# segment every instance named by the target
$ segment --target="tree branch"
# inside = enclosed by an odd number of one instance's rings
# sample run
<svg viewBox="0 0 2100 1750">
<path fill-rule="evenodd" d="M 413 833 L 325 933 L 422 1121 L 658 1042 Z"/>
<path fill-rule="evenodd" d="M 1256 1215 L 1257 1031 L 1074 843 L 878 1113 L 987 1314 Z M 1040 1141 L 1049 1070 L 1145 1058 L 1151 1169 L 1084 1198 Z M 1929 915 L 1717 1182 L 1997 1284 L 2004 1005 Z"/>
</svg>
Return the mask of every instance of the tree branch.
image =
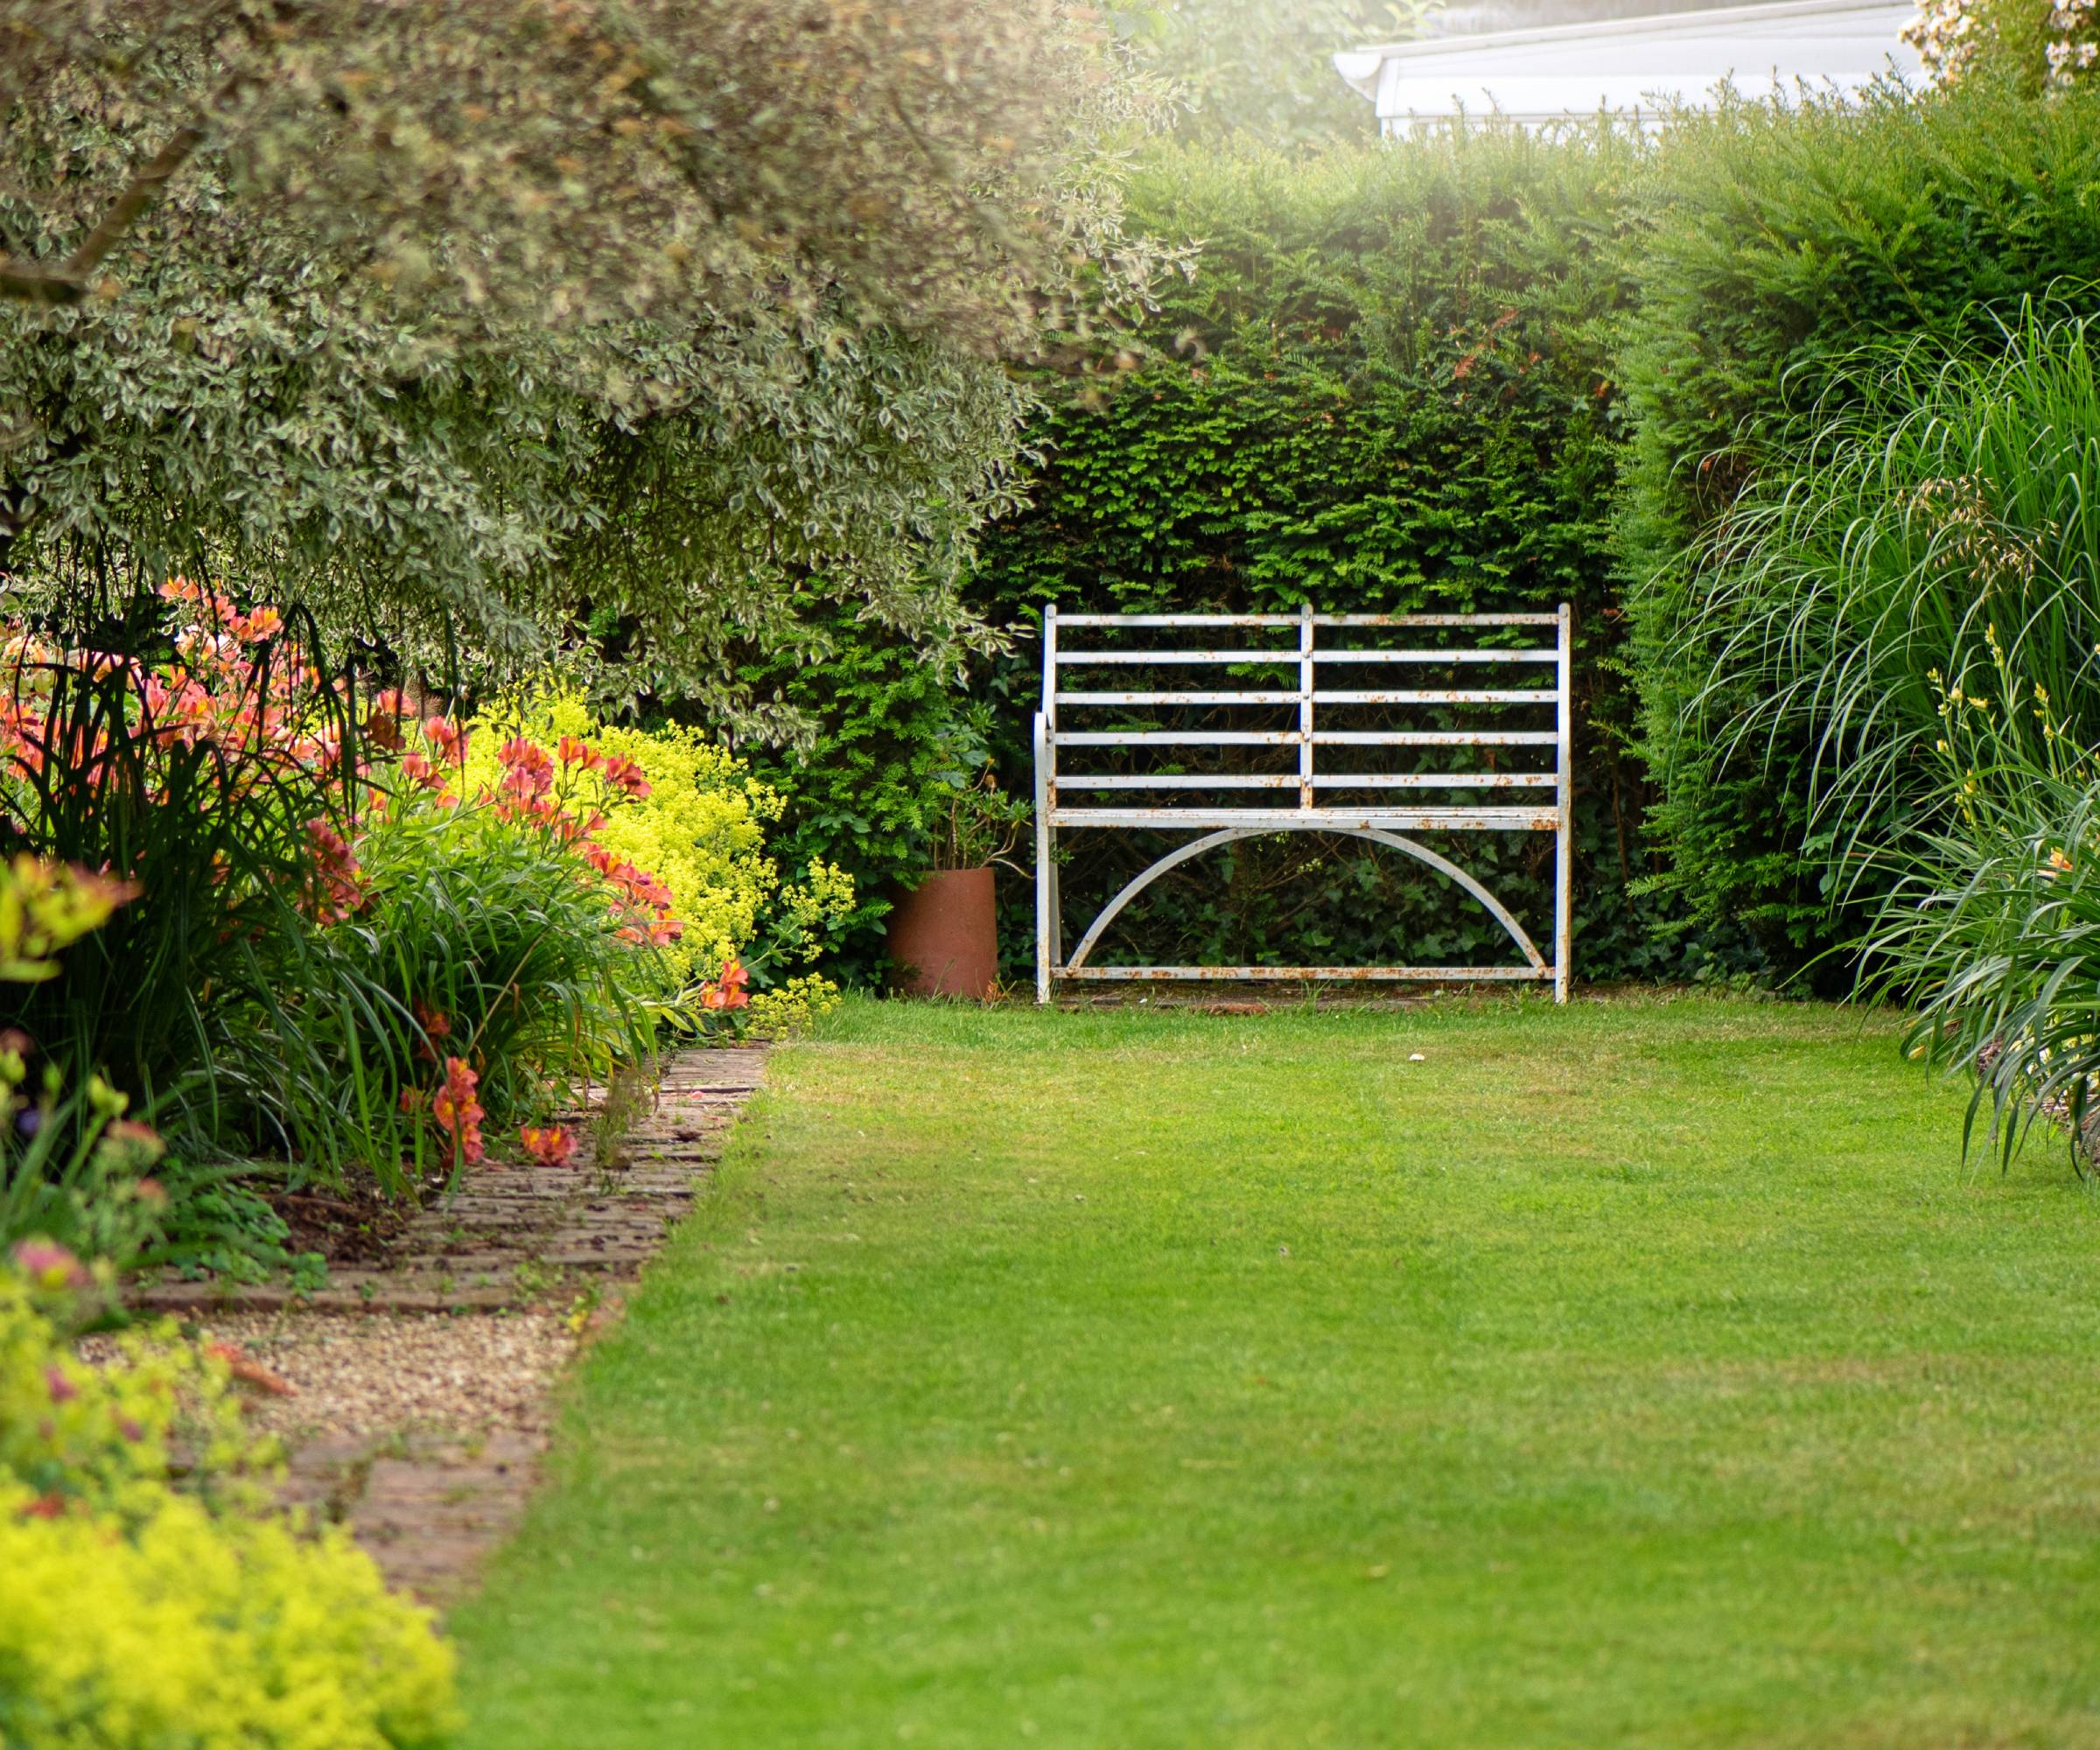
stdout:
<svg viewBox="0 0 2100 1750">
<path fill-rule="evenodd" d="M 178 128 L 158 153 L 139 170 L 89 234 L 62 263 L 0 261 L 0 296 L 50 305 L 78 303 L 88 291 L 90 276 L 206 136 L 201 122 L 191 122 Z M 206 105 L 206 115 L 220 108 L 234 96 L 249 75 L 238 68 L 225 80 Z"/>
</svg>

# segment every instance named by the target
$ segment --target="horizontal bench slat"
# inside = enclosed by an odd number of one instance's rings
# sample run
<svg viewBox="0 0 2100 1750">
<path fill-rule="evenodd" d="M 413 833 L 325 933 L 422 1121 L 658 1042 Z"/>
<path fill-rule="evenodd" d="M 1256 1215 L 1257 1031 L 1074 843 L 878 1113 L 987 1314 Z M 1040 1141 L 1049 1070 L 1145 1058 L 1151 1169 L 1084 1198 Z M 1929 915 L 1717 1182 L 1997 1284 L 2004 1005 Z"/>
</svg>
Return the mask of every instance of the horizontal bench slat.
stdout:
<svg viewBox="0 0 2100 1750">
<path fill-rule="evenodd" d="M 1183 692 L 1169 691 L 1096 691 L 1059 692 L 1054 696 L 1058 704 L 1077 705 L 1198 704 L 1298 704 L 1303 696 L 1297 691 L 1270 690 L 1250 692 L 1194 690 Z"/>
<path fill-rule="evenodd" d="M 1297 650 L 1074 650 L 1060 647 L 1052 654 L 1058 667 L 1106 666 L 1193 666 L 1239 664 L 1270 667 L 1298 667 L 1306 653 Z M 1315 649 L 1310 654 L 1315 664 L 1550 664 L 1558 661 L 1555 649 L 1526 648 L 1516 649 L 1416 650 Z"/>
<path fill-rule="evenodd" d="M 1316 614 L 1312 617 L 1314 626 L 1424 626 L 1445 627 L 1527 626 L 1558 626 L 1557 613 L 1517 613 L 1454 614 L 1419 613 L 1412 614 Z M 1175 614 L 1060 612 L 1054 617 L 1057 626 L 1299 626 L 1304 619 L 1300 614 Z"/>
<path fill-rule="evenodd" d="M 1060 771 L 1053 780 L 1060 788 L 1104 790 L 1113 789 L 1296 788 L 1300 781 L 1296 774 L 1074 774 Z"/>
<path fill-rule="evenodd" d="M 1054 732 L 1046 738 L 1054 746 L 1266 746 L 1295 745 L 1301 739 L 1298 730 L 1214 731 L 1149 729 L 1145 730 Z"/>
<path fill-rule="evenodd" d="M 1135 729 L 1120 731 L 1058 731 L 1047 738 L 1051 746 L 1077 747 L 1171 746 L 1296 746 L 1302 738 L 1298 730 L 1220 731 L 1165 729 Z M 1482 729 L 1460 731 L 1315 731 L 1312 738 L 1316 746 L 1554 746 L 1558 741 L 1557 731 Z"/>
<path fill-rule="evenodd" d="M 1054 968 L 1053 976 L 1077 980 L 1177 982 L 1341 980 L 1377 980 L 1449 982 L 1551 980 L 1556 973 L 1550 964 L 1540 967 L 1502 966 L 1483 968 L 1321 966 L 1295 967 L 1267 966 L 1091 966 Z"/>
<path fill-rule="evenodd" d="M 1077 828 L 1243 828 L 1262 832 L 1351 829 L 1480 830 L 1551 830 L 1558 824 L 1558 810 L 1550 808 L 1374 807 L 1351 808 L 1328 805 L 1312 808 L 1277 809 L 1161 806 L 1151 808 L 1054 807 L 1049 812 L 1051 825 Z"/>
<path fill-rule="evenodd" d="M 1312 738 L 1316 746 L 1556 746 L 1559 738 L 1555 731 L 1513 730 L 1461 731 L 1316 731 Z M 1295 740 L 1294 732 L 1280 732 Z"/>
<path fill-rule="evenodd" d="M 1398 789 L 1478 788 L 1551 788 L 1558 780 L 1552 773 L 1475 773 L 1472 774 L 1320 774 L 1312 780 L 1316 788 L 1394 788 Z"/>
<path fill-rule="evenodd" d="M 1488 663 L 1556 663 L 1559 656 L 1557 649 L 1528 648 L 1506 650 L 1474 648 L 1462 650 L 1436 651 L 1412 650 L 1314 649 L 1311 654 L 1315 663 L 1476 664 Z"/>
<path fill-rule="evenodd" d="M 1554 613 L 1428 614 L 1359 614 L 1314 615 L 1315 626 L 1425 626 L 1446 627 L 1531 626 L 1558 626 L 1558 615 Z"/>
<path fill-rule="evenodd" d="M 1059 626 L 1298 626 L 1302 622 L 1299 614 L 1144 614 L 1059 613 L 1054 622 Z"/>
<path fill-rule="evenodd" d="M 1558 690 L 1544 689 L 1443 689 L 1388 690 L 1348 690 L 1315 692 L 1313 705 L 1386 704 L 1513 704 L 1558 705 Z M 1189 690 L 1058 691 L 1054 696 L 1056 704 L 1077 706 L 1208 704 L 1284 705 L 1302 704 L 1305 696 L 1297 690 L 1267 690 L 1241 692 L 1195 690 Z"/>
<path fill-rule="evenodd" d="M 1250 664 L 1298 668 L 1302 654 L 1296 649 L 1262 651 L 1186 650 L 1170 651 L 1074 651 L 1060 648 L 1053 654 L 1059 666 L 1114 665 L 1208 665 Z"/>
<path fill-rule="evenodd" d="M 1314 705 L 1378 704 L 1518 704 L 1558 705 L 1560 696 L 1556 689 L 1468 690 L 1340 690 L 1316 693 Z M 1298 695 L 1285 695 L 1295 700 Z"/>
</svg>

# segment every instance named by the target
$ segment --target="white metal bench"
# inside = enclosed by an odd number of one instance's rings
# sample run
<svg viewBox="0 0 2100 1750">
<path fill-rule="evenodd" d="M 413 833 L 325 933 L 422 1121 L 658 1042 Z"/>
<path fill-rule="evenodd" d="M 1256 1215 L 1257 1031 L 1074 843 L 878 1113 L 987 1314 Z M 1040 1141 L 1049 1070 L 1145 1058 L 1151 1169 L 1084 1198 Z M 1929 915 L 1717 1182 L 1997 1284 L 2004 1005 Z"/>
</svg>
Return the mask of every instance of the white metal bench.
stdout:
<svg viewBox="0 0 2100 1750">
<path fill-rule="evenodd" d="M 1071 614 L 1045 609 L 1042 705 L 1035 718 L 1038 1002 L 1048 1002 L 1054 980 L 1372 979 L 1415 981 L 1550 980 L 1558 1001 L 1569 994 L 1572 866 L 1571 609 L 1548 614 L 1361 615 Z M 1110 924 L 1155 879 L 1186 861 L 1237 840 L 1286 831 L 1345 835 L 1381 844 L 1424 863 L 1480 903 L 1511 936 L 1523 963 L 1482 966 L 1091 965 L 1088 959 Z M 1472 874 L 1406 834 L 1413 832 L 1551 832 L 1555 839 L 1553 955 L 1548 961 L 1516 919 Z M 1060 830 L 1189 830 L 1201 835 L 1160 855 L 1110 900 L 1066 960 L 1063 956 L 1056 847 Z M 1421 687 L 1329 683 L 1450 668 L 1455 676 L 1478 664 L 1510 685 Z M 1200 772 L 1159 769 L 1187 761 L 1186 749 L 1267 749 L 1272 769 Z M 1398 770 L 1401 749 L 1486 749 L 1489 766 L 1459 771 Z M 1555 628 L 1550 645 L 1485 646 L 1466 635 L 1516 627 Z M 1114 670 L 1135 668 L 1193 675 L 1192 684 L 1116 688 Z M 1118 750 L 1127 770 L 1066 770 L 1063 756 L 1081 749 Z M 1370 641 L 1400 628 L 1458 640 L 1446 648 L 1392 648 Z M 1123 633 L 1179 639 L 1182 628 L 1225 636 L 1199 648 L 1123 642 Z M 1284 792 L 1253 807 L 1220 802 L 1220 792 Z M 1550 664 L 1551 686 L 1517 683 Z M 1289 679 L 1282 685 L 1245 680 L 1250 669 Z M 1157 798 L 1148 806 L 1123 805 L 1116 792 Z M 1480 802 L 1480 792 L 1521 796 L 1508 804 Z M 1203 670 L 1228 671 L 1226 684 L 1202 679 Z M 1430 711 L 1447 723 L 1424 727 Z M 1148 711 L 1148 727 L 1127 720 Z"/>
</svg>

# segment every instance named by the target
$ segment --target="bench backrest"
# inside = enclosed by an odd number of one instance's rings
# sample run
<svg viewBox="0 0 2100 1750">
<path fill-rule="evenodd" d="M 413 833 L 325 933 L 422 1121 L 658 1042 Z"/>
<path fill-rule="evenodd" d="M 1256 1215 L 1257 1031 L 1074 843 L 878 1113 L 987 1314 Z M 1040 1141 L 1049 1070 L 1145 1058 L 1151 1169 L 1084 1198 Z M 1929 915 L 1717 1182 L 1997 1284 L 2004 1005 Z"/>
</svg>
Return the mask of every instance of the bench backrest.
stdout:
<svg viewBox="0 0 2100 1750">
<path fill-rule="evenodd" d="M 1056 826 L 1229 826 L 1315 829 L 1344 822 L 1463 830 L 1553 829 L 1563 822 L 1569 770 L 1571 621 L 1564 606 L 1558 613 L 1446 614 L 1064 614 L 1045 612 L 1040 788 Z"/>
</svg>

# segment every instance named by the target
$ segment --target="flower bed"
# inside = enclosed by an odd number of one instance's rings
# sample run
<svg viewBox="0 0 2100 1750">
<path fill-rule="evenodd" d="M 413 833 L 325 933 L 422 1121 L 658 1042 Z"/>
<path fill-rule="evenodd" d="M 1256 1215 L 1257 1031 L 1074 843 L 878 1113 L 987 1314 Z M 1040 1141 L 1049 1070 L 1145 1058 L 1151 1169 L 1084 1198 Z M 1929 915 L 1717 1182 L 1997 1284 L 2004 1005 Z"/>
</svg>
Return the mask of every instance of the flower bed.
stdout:
<svg viewBox="0 0 2100 1750">
<path fill-rule="evenodd" d="M 764 844 L 780 799 L 696 732 L 599 724 L 577 696 L 555 690 L 497 701 L 472 714 L 322 668 L 311 634 L 270 608 L 177 579 L 125 637 L 130 654 L 61 648 L 14 626 L 0 652 L 0 835 L 41 858 L 104 871 L 130 902 L 64 957 L 62 978 L 9 987 L 4 1007 L 31 1077 L 99 1065 L 137 1097 L 173 1145 L 159 1175 L 172 1199 L 155 1256 L 238 1270 L 269 1254 L 284 1226 L 217 1163 L 266 1155 L 285 1159 L 291 1186 L 376 1183 L 395 1198 L 417 1195 L 486 1152 L 558 1161 L 574 1147 L 556 1116 L 589 1089 L 650 1065 L 667 1040 L 788 1031 L 833 999 L 830 985 L 798 971 L 853 901 L 850 880 L 820 864 L 784 883 Z"/>
</svg>

